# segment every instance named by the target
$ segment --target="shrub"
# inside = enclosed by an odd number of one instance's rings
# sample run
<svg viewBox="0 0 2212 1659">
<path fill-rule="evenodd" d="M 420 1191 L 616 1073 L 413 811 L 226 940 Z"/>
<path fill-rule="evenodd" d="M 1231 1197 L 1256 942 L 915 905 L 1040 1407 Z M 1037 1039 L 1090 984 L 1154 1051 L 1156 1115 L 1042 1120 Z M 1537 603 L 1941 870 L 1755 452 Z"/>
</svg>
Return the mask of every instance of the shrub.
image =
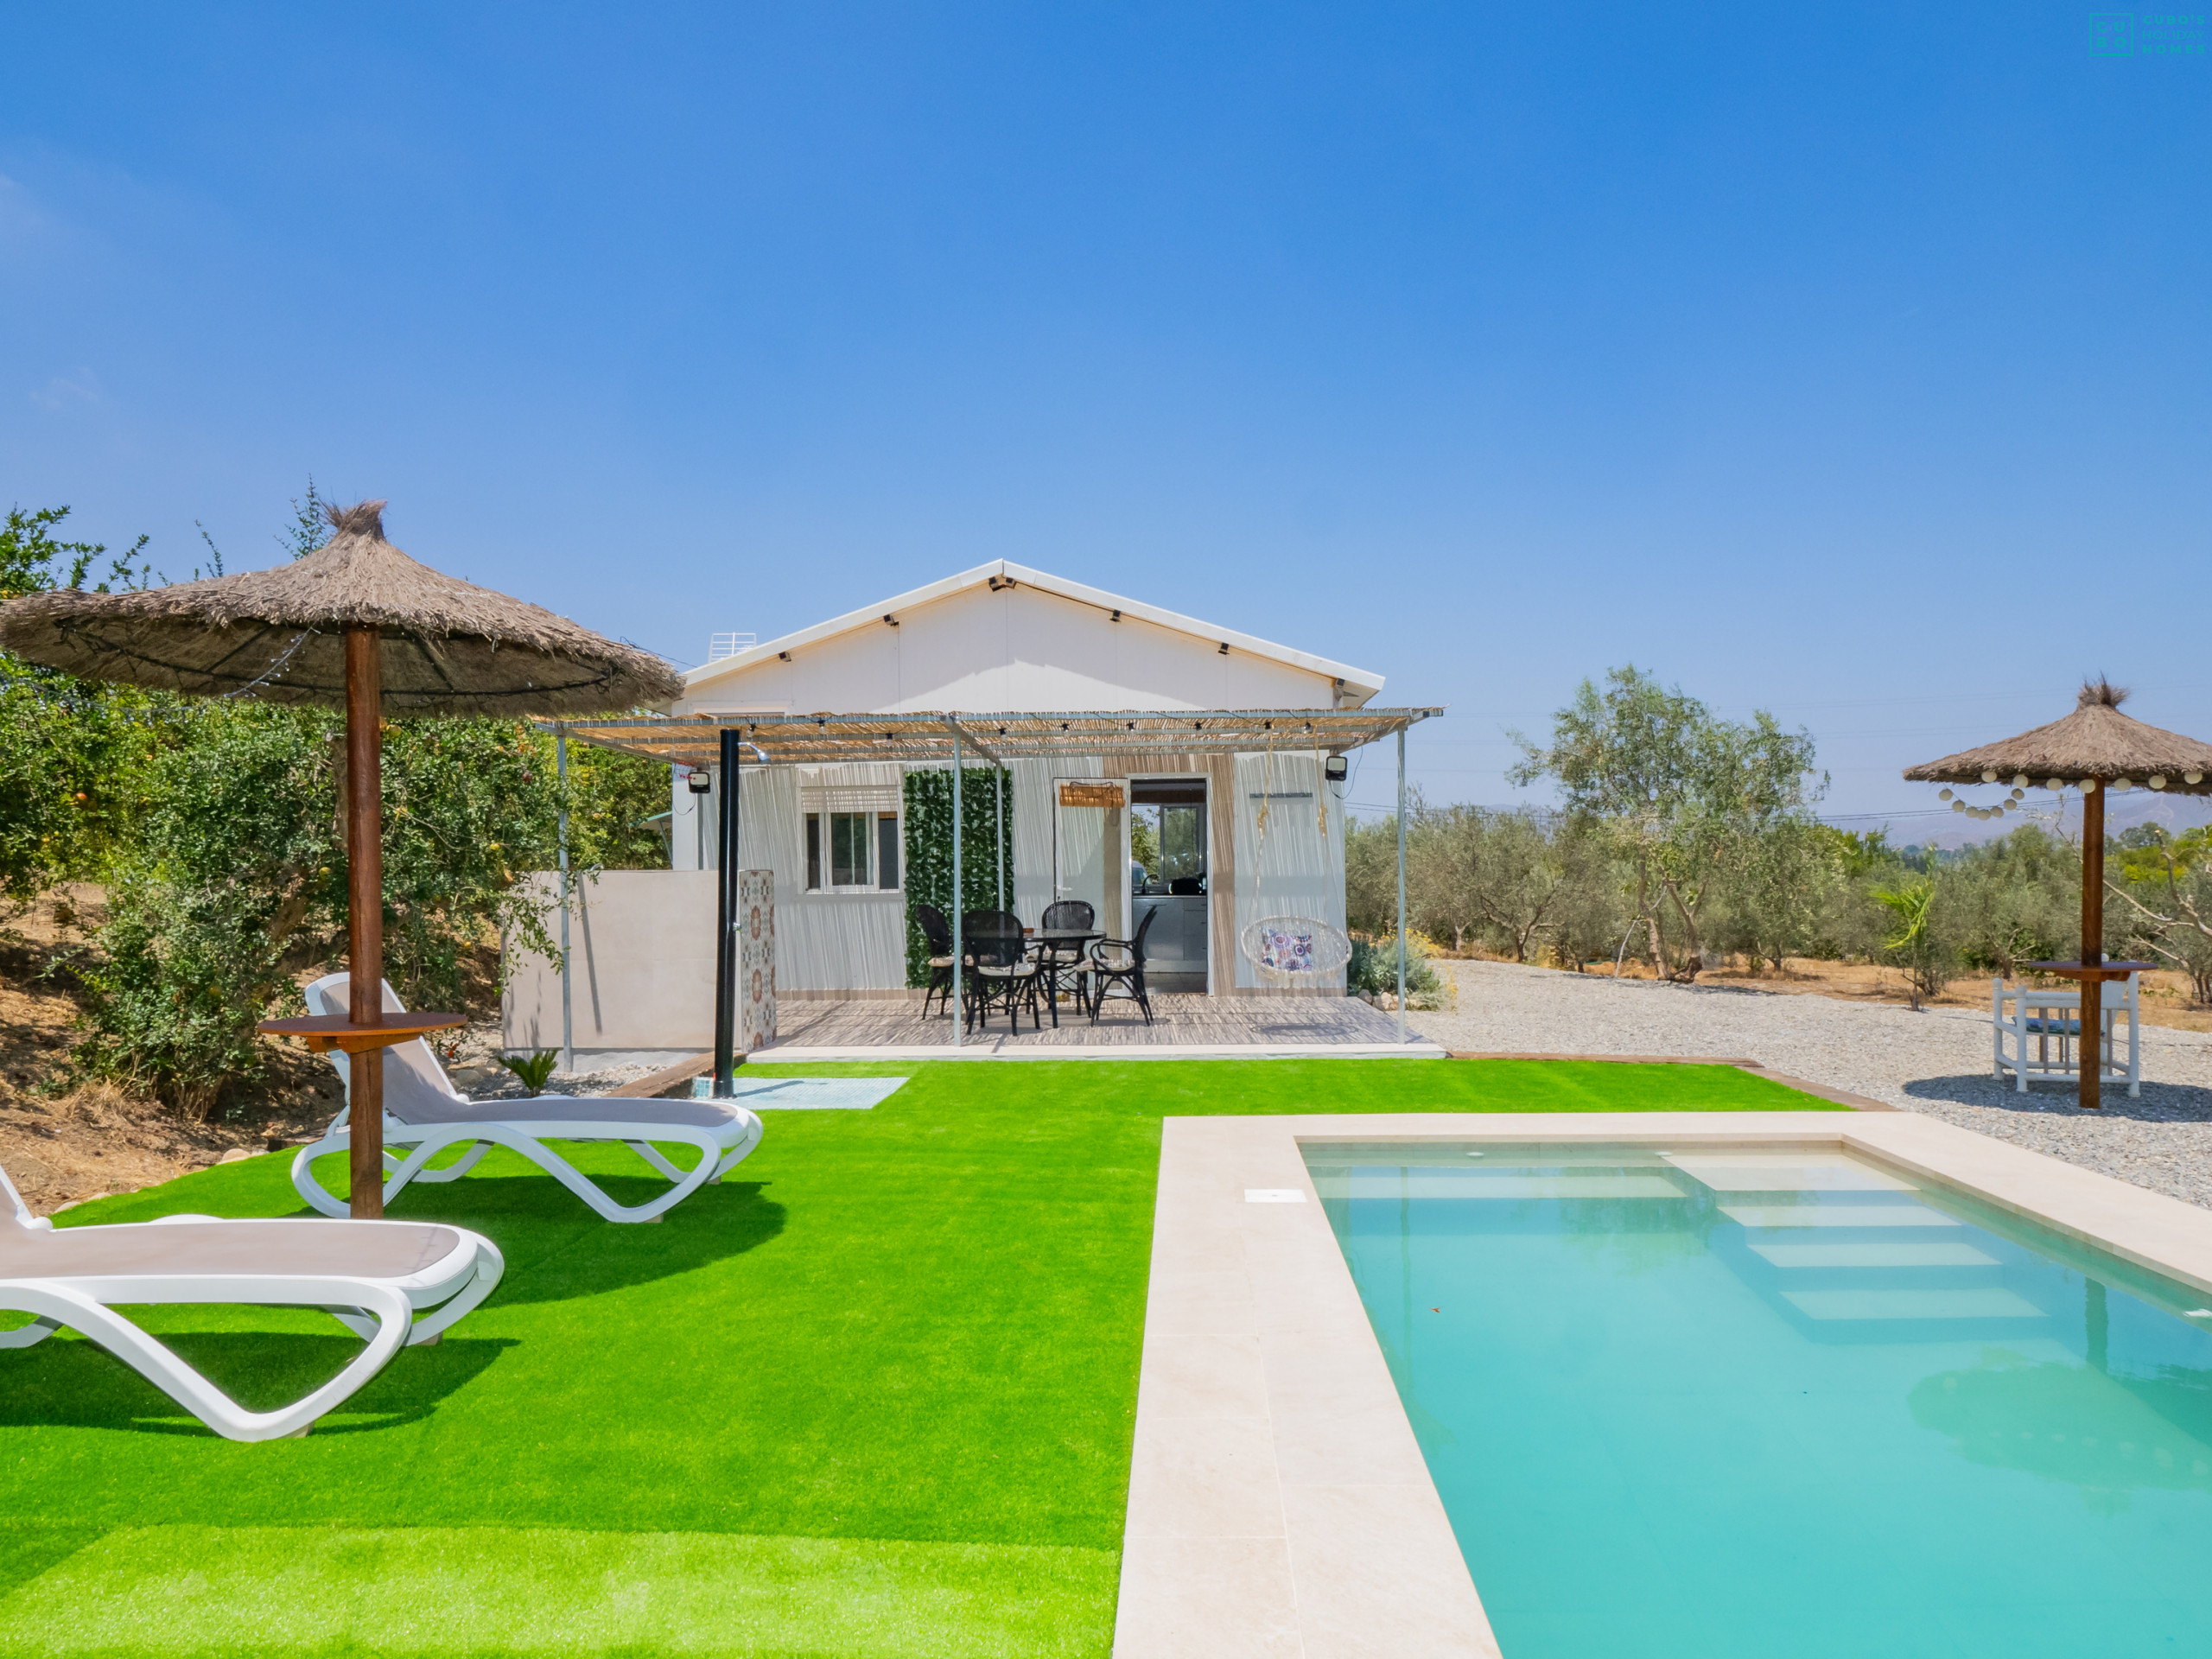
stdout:
<svg viewBox="0 0 2212 1659">
<path fill-rule="evenodd" d="M 1395 995 L 1397 989 L 1397 958 L 1395 937 L 1371 939 L 1355 934 L 1351 939 L 1351 955 L 1347 965 L 1347 991 L 1354 995 Z M 1435 1009 L 1456 1005 L 1456 987 L 1434 967 L 1435 944 L 1417 931 L 1409 930 L 1407 936 L 1406 985 L 1408 1007 Z"/>
<path fill-rule="evenodd" d="M 501 1056 L 499 1064 L 514 1076 L 534 1095 L 541 1093 L 556 1068 L 560 1051 L 550 1048 L 538 1050 L 526 1056 Z"/>
</svg>

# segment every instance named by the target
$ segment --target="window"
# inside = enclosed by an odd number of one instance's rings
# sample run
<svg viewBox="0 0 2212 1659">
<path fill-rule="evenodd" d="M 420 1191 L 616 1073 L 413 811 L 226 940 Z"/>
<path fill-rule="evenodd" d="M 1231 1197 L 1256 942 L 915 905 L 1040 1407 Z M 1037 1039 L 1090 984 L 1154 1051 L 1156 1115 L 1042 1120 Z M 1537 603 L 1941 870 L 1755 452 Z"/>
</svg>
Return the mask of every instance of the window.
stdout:
<svg viewBox="0 0 2212 1659">
<path fill-rule="evenodd" d="M 865 811 L 808 811 L 804 816 L 807 887 L 811 891 L 892 891 L 899 888 L 899 820 L 896 812 L 868 810 Z"/>
<path fill-rule="evenodd" d="M 899 825 L 897 814 L 882 812 L 877 818 L 878 842 L 878 887 L 886 890 L 896 890 L 899 885 L 899 869 L 900 844 Z"/>
</svg>

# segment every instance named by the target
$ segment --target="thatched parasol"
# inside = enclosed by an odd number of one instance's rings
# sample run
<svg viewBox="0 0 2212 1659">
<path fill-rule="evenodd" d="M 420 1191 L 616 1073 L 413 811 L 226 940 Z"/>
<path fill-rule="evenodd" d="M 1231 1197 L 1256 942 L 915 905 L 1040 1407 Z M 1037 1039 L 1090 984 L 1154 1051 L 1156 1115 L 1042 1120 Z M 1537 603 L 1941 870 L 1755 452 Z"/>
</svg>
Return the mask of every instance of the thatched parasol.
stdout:
<svg viewBox="0 0 2212 1659">
<path fill-rule="evenodd" d="M 546 610 L 442 575 L 410 558 L 384 538 L 378 500 L 327 511 L 335 533 L 323 548 L 284 567 L 132 593 L 45 592 L 0 604 L 0 645 L 27 658 L 80 676 L 196 695 L 249 696 L 273 702 L 340 707 L 346 712 L 351 1004 L 347 1019 L 269 1021 L 325 1051 L 334 1046 L 350 1054 L 352 1214 L 369 1217 L 382 1213 L 382 1048 L 461 1021 L 456 1014 L 386 1015 L 381 1007 L 382 911 L 379 728 L 384 715 L 566 715 L 602 713 L 674 700 L 682 683 L 658 658 L 589 632 Z"/>
<path fill-rule="evenodd" d="M 2152 966 L 2148 963 L 2106 962 L 2102 954 L 2106 792 L 2143 785 L 2158 791 L 2212 794 L 2212 745 L 2148 725 L 2120 711 L 2127 692 L 2101 679 L 2083 684 L 2075 710 L 2064 718 L 2011 738 L 1904 770 L 1907 781 L 2006 786 L 2014 803 L 2031 787 L 2081 790 L 2083 795 L 2082 943 L 2080 961 L 2027 964 L 2082 982 L 2082 1064 L 2079 1070 L 2080 1103 L 2091 1110 L 2101 1106 L 2101 983 Z M 2005 804 L 1981 810 L 1954 798 L 1953 810 L 2002 815 Z"/>
</svg>

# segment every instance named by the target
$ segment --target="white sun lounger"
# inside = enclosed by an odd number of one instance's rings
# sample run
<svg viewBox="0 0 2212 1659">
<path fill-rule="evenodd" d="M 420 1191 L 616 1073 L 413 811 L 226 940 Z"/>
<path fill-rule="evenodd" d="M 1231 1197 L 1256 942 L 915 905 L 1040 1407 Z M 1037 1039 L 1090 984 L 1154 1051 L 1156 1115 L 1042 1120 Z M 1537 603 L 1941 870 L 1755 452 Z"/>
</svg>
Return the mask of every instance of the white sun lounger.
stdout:
<svg viewBox="0 0 2212 1659">
<path fill-rule="evenodd" d="M 467 1173 L 493 1144 L 510 1147 L 537 1164 L 607 1221 L 649 1223 L 741 1162 L 760 1141 L 764 1126 L 757 1114 L 729 1099 L 671 1100 L 541 1095 L 520 1100 L 472 1101 L 455 1091 L 427 1043 L 418 1039 L 386 1048 L 383 1086 L 387 1203 L 411 1181 L 450 1182 Z M 643 1205 L 622 1206 L 544 1143 L 549 1141 L 622 1142 L 672 1184 L 671 1189 Z M 345 1217 L 350 1206 L 315 1181 L 310 1166 L 317 1158 L 350 1147 L 346 1110 L 341 1110 L 321 1140 L 300 1150 L 292 1165 L 292 1181 L 303 1199 L 327 1216 Z M 315 1014 L 344 1014 L 348 1009 L 349 976 L 340 972 L 307 987 L 308 1007 Z M 699 1148 L 699 1162 L 688 1173 L 669 1161 L 652 1142 L 682 1142 Z M 433 1170 L 431 1160 L 455 1147 L 466 1148 L 455 1163 Z M 388 1013 L 404 1010 L 388 982 L 383 985 L 383 1005 Z M 334 1063 L 350 1096 L 351 1070 L 342 1054 L 333 1053 Z M 393 1147 L 413 1147 L 404 1159 Z"/>
<path fill-rule="evenodd" d="M 487 1296 L 504 1274 L 504 1258 L 488 1239 L 454 1226 L 404 1222 L 241 1219 L 181 1215 L 142 1224 L 96 1224 L 61 1230 L 30 1214 L 2 1170 L 0 1187 L 11 1213 L 0 1216 L 0 1309 L 32 1314 L 31 1324 L 0 1332 L 0 1348 L 27 1348 L 68 1325 L 129 1365 L 219 1434 L 242 1442 L 301 1435 L 378 1374 L 403 1345 L 431 1343 Z M 246 1410 L 141 1327 L 113 1311 L 112 1305 L 246 1304 L 318 1306 L 367 1341 L 366 1348 L 331 1380 L 291 1406 L 270 1413 Z"/>
</svg>

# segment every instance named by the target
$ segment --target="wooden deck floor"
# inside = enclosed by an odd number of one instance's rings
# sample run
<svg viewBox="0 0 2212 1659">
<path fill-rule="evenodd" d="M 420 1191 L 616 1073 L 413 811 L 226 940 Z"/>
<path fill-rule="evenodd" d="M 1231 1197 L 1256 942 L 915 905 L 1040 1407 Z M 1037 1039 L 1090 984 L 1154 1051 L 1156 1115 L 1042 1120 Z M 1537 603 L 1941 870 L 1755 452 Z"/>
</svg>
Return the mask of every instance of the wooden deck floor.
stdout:
<svg viewBox="0 0 2212 1659">
<path fill-rule="evenodd" d="M 1155 993 L 1152 998 L 1154 1020 L 1148 1027 L 1133 1001 L 1109 1000 L 1096 1023 L 1064 1006 L 1057 1029 L 1047 1014 L 1042 1031 L 1033 1030 L 1026 1014 L 1014 1036 L 1003 1014 L 994 1014 L 987 1033 L 968 1032 L 963 1043 L 1001 1049 L 1098 1046 L 1265 1046 L 1272 1045 L 1393 1046 L 1399 1040 L 1395 1016 L 1349 997 L 1215 998 L 1198 994 Z M 934 1011 L 925 1020 L 918 1001 L 856 1001 L 835 1002 L 785 1001 L 778 1006 L 779 1040 L 761 1058 L 785 1047 L 828 1048 L 950 1046 L 954 1021 Z"/>
</svg>

